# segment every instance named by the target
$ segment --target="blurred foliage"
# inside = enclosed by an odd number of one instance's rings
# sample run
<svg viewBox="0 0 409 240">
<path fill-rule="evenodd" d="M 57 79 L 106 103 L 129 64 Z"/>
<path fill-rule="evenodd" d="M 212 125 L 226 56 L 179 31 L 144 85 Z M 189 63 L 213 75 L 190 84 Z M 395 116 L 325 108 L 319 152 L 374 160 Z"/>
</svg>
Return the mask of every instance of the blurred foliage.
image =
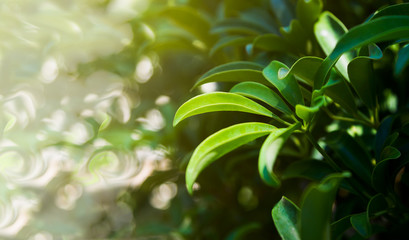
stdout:
<svg viewBox="0 0 409 240">
<path fill-rule="evenodd" d="M 314 19 L 309 19 L 297 5 L 297 0 L 145 0 L 107 0 L 75 1 L 49 0 L 40 2 L 31 0 L 7 0 L 0 3 L 0 58 L 1 62 L 0 117 L 1 136 L 0 149 L 0 234 L 3 239 L 87 239 L 98 238 L 121 239 L 274 239 L 279 237 L 272 220 L 270 211 L 277 202 L 288 205 L 280 196 L 285 195 L 297 205 L 301 202 L 299 194 L 310 181 L 297 178 L 282 181 L 280 188 L 274 189 L 264 184 L 259 176 L 256 162 L 262 141 L 256 140 L 223 157 L 226 161 L 221 161 L 208 167 L 198 178 L 193 197 L 189 195 L 185 187 L 184 172 L 195 147 L 210 134 L 231 125 L 247 121 L 266 121 L 265 117 L 250 116 L 244 113 L 213 113 L 195 117 L 194 121 L 184 121 L 174 129 L 172 123 L 177 107 L 198 93 L 213 91 L 227 91 L 233 86 L 232 82 L 209 83 L 190 90 L 205 72 L 217 66 L 236 61 L 247 61 L 266 66 L 273 60 L 278 60 L 290 66 L 300 57 L 310 55 L 326 57 L 313 33 Z M 352 0 L 336 2 L 323 0 L 323 9 L 332 12 L 349 28 L 361 23 L 377 9 L 400 1 L 380 1 Z M 402 73 L 396 77 L 396 81 L 377 82 L 376 87 L 383 91 L 379 100 L 384 110 L 380 112 L 380 120 L 396 110 L 396 98 L 400 106 L 407 106 L 406 69 L 402 66 Z M 316 153 L 305 138 L 291 138 L 280 153 L 275 170 L 281 173 L 301 156 L 315 157 Z M 392 47 L 384 51 L 377 74 L 389 76 L 398 50 Z M 359 209 L 361 202 L 355 196 L 339 194 L 339 212 Z M 373 133 L 365 127 L 362 134 L 356 141 L 371 141 Z M 399 193 L 405 197 L 407 175 L 402 172 Z M 332 120 L 324 113 L 320 113 L 319 125 L 328 125 Z M 313 137 L 319 138 L 325 133 L 314 127 Z M 339 122 L 339 129 L 353 129 L 350 124 Z M 393 132 L 398 127 L 390 122 L 385 131 Z M 342 214 L 335 219 L 344 219 Z"/>
</svg>

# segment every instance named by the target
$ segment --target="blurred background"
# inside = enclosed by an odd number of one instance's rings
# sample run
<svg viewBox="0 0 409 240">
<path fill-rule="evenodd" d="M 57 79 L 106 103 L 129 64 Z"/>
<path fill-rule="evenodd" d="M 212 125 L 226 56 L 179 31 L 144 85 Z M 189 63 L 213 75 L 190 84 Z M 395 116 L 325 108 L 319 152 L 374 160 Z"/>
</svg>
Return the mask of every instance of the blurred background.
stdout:
<svg viewBox="0 0 409 240">
<path fill-rule="evenodd" d="M 291 63 L 296 57 L 272 48 L 252 49 L 251 43 L 260 32 L 279 34 L 279 27 L 288 25 L 294 14 L 295 0 L 284 1 L 184 0 L 1 0 L 0 5 L 0 238 L 41 240 L 70 239 L 245 239 L 270 239 L 276 236 L 270 210 L 283 194 L 290 197 L 306 185 L 301 182 L 286 181 L 281 189 L 274 190 L 263 185 L 257 173 L 258 142 L 244 146 L 233 155 L 226 156 L 229 160 L 214 164 L 200 176 L 194 196 L 189 196 L 184 185 L 184 171 L 191 153 L 201 140 L 217 130 L 237 122 L 254 120 L 254 116 L 236 114 L 234 118 L 224 113 L 196 117 L 173 129 L 172 122 L 176 108 L 189 98 L 202 92 L 228 89 L 229 84 L 208 84 L 191 91 L 195 81 L 208 70 L 217 65 L 235 60 L 250 60 L 265 64 L 274 59 Z M 367 1 L 366 5 L 354 3 L 363 1 L 343 1 L 339 6 L 325 5 L 343 14 L 347 25 L 362 19 L 381 5 L 380 1 Z"/>
</svg>

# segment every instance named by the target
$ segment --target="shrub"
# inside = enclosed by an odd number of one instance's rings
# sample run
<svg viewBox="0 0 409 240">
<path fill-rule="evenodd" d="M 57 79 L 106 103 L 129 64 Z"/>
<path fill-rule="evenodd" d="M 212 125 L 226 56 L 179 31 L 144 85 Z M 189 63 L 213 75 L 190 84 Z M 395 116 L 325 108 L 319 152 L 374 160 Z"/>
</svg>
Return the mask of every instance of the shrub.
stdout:
<svg viewBox="0 0 409 240">
<path fill-rule="evenodd" d="M 322 10 L 334 8 L 337 4 L 325 5 L 320 0 L 300 1 L 292 7 L 294 1 L 225 1 L 221 20 L 209 25 L 205 18 L 190 8 L 172 8 L 170 17 L 191 33 L 196 35 L 205 47 L 210 45 L 209 54 L 220 63 L 201 76 L 194 86 L 196 88 L 210 82 L 219 82 L 218 91 L 201 94 L 185 102 L 177 111 L 174 120 L 174 126 L 191 116 L 209 112 L 228 111 L 251 113 L 250 122 L 243 122 L 240 114 L 237 122 L 218 131 L 205 139 L 197 146 L 190 159 L 186 171 L 186 186 L 191 194 L 200 173 L 217 159 L 226 158 L 232 161 L 259 147 L 258 170 L 260 177 L 267 186 L 278 188 L 291 178 L 304 179 L 311 181 L 306 188 L 293 187 L 294 191 L 302 191 L 301 195 L 283 198 L 276 203 L 272 211 L 273 220 L 280 236 L 284 239 L 339 239 L 345 237 L 368 238 L 375 235 L 381 238 L 402 238 L 409 219 L 407 189 L 409 185 L 406 167 L 408 163 L 409 139 L 407 81 L 408 48 L 405 44 L 409 36 L 409 4 L 405 3 L 387 6 L 377 11 L 349 30 L 333 13 Z M 205 23 L 211 34 L 196 33 L 197 27 L 187 28 L 183 19 L 172 15 L 172 11 L 181 11 L 199 24 Z M 379 5 L 376 1 L 367 5 L 357 5 L 358 13 Z M 337 10 L 346 16 L 355 15 L 355 19 L 364 18 L 358 14 L 348 13 L 343 4 Z"/>
</svg>

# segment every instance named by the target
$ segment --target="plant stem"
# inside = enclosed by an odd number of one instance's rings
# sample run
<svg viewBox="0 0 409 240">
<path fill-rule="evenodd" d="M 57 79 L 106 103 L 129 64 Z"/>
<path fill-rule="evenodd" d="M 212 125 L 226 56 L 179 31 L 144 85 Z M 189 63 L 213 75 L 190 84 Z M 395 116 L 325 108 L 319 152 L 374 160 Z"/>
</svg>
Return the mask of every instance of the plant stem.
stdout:
<svg viewBox="0 0 409 240">
<path fill-rule="evenodd" d="M 307 137 L 310 142 L 321 154 L 327 162 L 332 168 L 338 172 L 341 172 L 342 170 L 332 159 L 318 143 L 313 137 L 309 131 L 307 130 L 305 133 Z"/>
</svg>

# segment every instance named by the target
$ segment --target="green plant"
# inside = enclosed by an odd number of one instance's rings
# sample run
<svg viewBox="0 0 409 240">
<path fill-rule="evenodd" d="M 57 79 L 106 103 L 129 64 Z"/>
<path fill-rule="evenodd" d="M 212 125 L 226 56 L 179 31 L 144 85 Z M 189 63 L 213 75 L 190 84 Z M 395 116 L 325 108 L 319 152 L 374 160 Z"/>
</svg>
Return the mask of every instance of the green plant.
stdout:
<svg viewBox="0 0 409 240">
<path fill-rule="evenodd" d="M 283 239 L 339 239 L 344 237 L 367 238 L 373 235 L 399 238 L 404 236 L 404 228 L 409 222 L 408 199 L 406 191 L 409 186 L 407 170 L 409 145 L 409 102 L 406 93 L 408 72 L 406 68 L 409 61 L 407 42 L 409 35 L 409 3 L 388 6 L 376 12 L 363 22 L 348 30 L 341 21 L 328 11 L 323 11 L 323 2 L 318 0 L 299 0 L 296 5 L 296 18 L 274 14 L 285 27 L 279 28 L 280 34 L 265 21 L 268 17 L 245 6 L 248 11 L 216 23 L 212 29 L 214 33 L 223 33 L 210 51 L 211 56 L 226 47 L 248 46 L 242 51 L 221 54 L 229 63 L 219 65 L 205 73 L 195 84 L 194 88 L 209 82 L 235 83 L 228 93 L 220 91 L 202 94 L 187 101 L 177 111 L 174 120 L 175 127 L 185 118 L 204 113 L 222 111 L 233 111 L 249 113 L 262 116 L 251 122 L 240 123 L 224 128 L 205 139 L 192 154 L 186 172 L 186 184 L 189 192 L 193 193 L 193 186 L 201 172 L 212 163 L 236 149 L 262 137 L 267 136 L 260 148 L 258 160 L 258 171 L 261 178 L 268 186 L 279 188 L 283 180 L 291 178 L 304 178 L 313 181 L 303 192 L 302 196 L 294 202 L 284 196 L 273 208 L 272 214 L 276 228 Z M 288 7 L 292 1 L 269 1 L 272 6 Z M 289 162 L 276 161 L 284 155 L 291 157 Z M 326 59 L 321 58 L 323 50 Z M 289 6 L 287 13 L 293 12 Z"/>
</svg>

